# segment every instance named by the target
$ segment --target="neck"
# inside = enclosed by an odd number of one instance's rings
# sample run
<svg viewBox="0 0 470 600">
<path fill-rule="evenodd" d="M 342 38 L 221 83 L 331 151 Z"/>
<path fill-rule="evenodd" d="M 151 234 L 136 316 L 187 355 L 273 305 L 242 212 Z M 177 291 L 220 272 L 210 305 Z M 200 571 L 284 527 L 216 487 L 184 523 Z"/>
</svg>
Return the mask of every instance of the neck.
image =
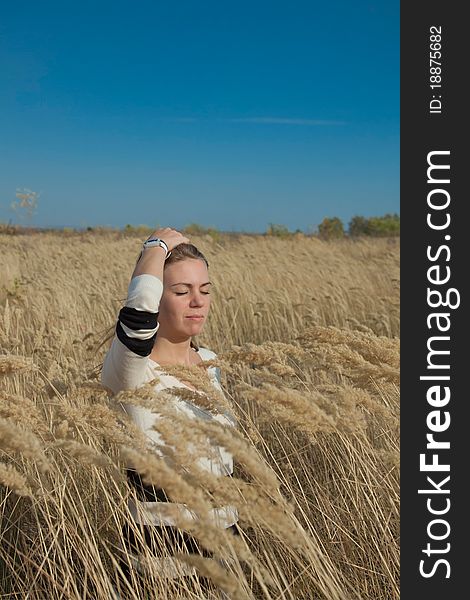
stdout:
<svg viewBox="0 0 470 600">
<path fill-rule="evenodd" d="M 175 365 L 175 364 L 190 365 L 194 363 L 190 360 L 191 354 L 195 351 L 190 347 L 191 337 L 183 340 L 172 340 L 159 332 L 153 347 L 150 357 L 160 364 Z"/>
</svg>

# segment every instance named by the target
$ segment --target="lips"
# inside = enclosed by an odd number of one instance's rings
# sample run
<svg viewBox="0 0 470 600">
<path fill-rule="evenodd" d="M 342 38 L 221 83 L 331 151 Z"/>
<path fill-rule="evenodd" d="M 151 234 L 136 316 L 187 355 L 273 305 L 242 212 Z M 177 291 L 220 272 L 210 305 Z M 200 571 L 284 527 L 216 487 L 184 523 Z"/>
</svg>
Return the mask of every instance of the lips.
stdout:
<svg viewBox="0 0 470 600">
<path fill-rule="evenodd" d="M 186 318 L 194 320 L 202 320 L 204 317 L 201 315 L 190 315 L 192 316 L 187 316 Z"/>
</svg>

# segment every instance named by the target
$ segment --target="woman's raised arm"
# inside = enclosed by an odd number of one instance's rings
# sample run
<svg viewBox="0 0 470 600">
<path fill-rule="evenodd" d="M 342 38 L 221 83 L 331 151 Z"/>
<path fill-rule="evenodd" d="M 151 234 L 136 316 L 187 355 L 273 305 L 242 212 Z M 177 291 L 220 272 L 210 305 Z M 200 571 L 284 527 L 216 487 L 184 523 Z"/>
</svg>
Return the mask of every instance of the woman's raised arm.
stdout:
<svg viewBox="0 0 470 600">
<path fill-rule="evenodd" d="M 158 328 L 157 315 L 160 301 L 163 291 L 163 272 L 166 255 L 165 249 L 159 246 L 144 249 L 134 270 L 128 289 L 127 299 L 123 308 L 120 310 L 116 327 L 116 333 L 104 361 L 101 376 L 102 385 L 109 389 L 115 394 L 124 389 L 134 389 L 140 386 L 145 380 L 148 358 L 152 351 Z M 170 228 L 157 229 L 150 238 L 161 238 L 166 244 L 169 251 L 178 244 L 190 241 L 180 233 Z"/>
</svg>

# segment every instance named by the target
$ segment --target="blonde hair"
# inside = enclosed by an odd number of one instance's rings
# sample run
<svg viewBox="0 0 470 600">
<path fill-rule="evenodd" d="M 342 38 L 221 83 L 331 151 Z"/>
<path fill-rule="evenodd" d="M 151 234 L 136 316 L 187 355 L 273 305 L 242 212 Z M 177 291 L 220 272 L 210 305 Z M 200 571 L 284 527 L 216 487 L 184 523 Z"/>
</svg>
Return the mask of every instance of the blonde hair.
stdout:
<svg viewBox="0 0 470 600">
<path fill-rule="evenodd" d="M 209 264 L 205 256 L 199 251 L 197 247 L 190 243 L 181 243 L 173 248 L 170 253 L 164 264 L 164 268 L 174 263 L 188 258 L 193 259 L 198 259 L 203 260 L 208 268 Z M 136 262 L 136 267 L 140 260 L 144 251 L 142 250 L 139 255 Z"/>
</svg>

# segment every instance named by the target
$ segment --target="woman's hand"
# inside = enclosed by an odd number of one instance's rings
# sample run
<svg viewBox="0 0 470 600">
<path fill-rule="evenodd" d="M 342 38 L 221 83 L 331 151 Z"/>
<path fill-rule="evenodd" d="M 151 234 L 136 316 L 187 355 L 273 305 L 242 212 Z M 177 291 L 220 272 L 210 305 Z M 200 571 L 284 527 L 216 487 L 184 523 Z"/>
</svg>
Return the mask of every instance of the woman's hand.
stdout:
<svg viewBox="0 0 470 600">
<path fill-rule="evenodd" d="M 163 240 L 166 244 L 170 252 L 175 246 L 176 246 L 182 243 L 189 243 L 189 239 L 180 232 L 174 229 L 168 227 L 156 229 L 148 239 L 154 238 L 158 238 Z"/>
<path fill-rule="evenodd" d="M 165 257 L 165 252 L 163 247 L 155 246 L 142 251 L 137 262 L 133 273 L 131 279 L 142 274 L 151 274 L 163 281 L 163 273 Z M 168 227 L 156 229 L 148 239 L 157 238 L 162 239 L 166 244 L 169 252 L 178 245 L 182 243 L 189 243 L 189 239 L 178 231 Z"/>
</svg>

